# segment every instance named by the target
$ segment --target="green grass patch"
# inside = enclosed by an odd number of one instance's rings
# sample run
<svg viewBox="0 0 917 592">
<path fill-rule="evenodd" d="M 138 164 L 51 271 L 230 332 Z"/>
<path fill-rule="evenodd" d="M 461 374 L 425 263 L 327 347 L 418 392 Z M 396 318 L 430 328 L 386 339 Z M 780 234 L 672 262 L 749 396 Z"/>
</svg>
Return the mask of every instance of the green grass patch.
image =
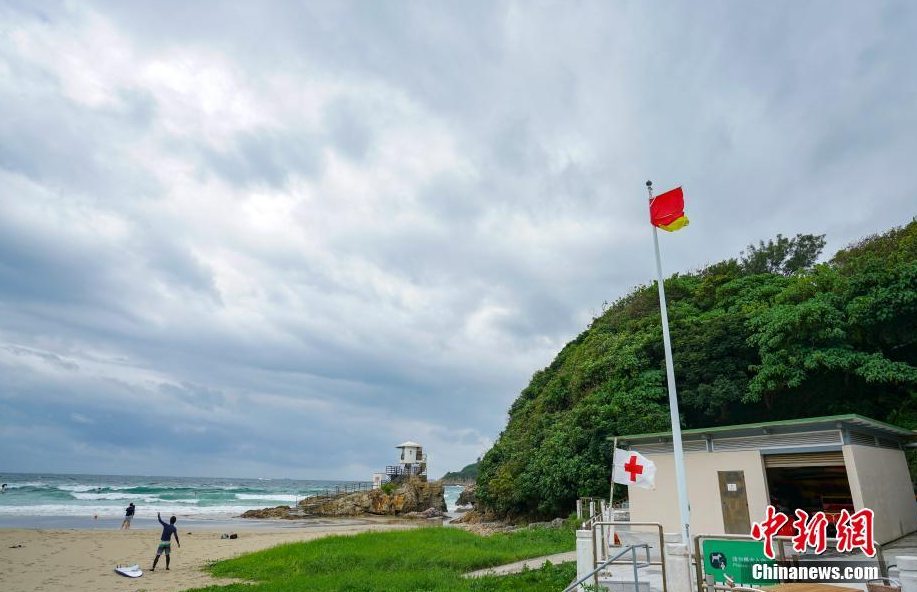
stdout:
<svg viewBox="0 0 917 592">
<path fill-rule="evenodd" d="M 566 529 L 524 529 L 511 533 L 482 537 L 459 529 L 434 527 L 403 531 L 366 533 L 350 536 L 332 536 L 307 542 L 287 544 L 213 564 L 210 569 L 214 576 L 236 578 L 255 583 L 206 588 L 211 592 L 286 592 L 320 590 L 330 592 L 373 592 L 456 591 L 497 592 L 505 590 L 530 590 L 534 592 L 557 592 L 573 580 L 575 569 L 572 564 L 550 566 L 509 576 L 472 579 L 461 578 L 462 573 L 530 558 L 574 550 L 574 533 Z"/>
</svg>

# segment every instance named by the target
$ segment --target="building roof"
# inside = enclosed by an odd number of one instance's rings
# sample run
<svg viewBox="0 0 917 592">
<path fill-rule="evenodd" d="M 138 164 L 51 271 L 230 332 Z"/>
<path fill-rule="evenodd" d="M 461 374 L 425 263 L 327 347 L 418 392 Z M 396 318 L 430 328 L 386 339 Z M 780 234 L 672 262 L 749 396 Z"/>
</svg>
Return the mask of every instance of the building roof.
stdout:
<svg viewBox="0 0 917 592">
<path fill-rule="evenodd" d="M 421 445 L 415 442 L 411 441 L 407 441 L 403 443 L 396 446 L 396 448 L 417 447 L 421 447 Z"/>
<path fill-rule="evenodd" d="M 900 439 L 911 439 L 917 436 L 917 432 L 856 414 L 835 415 L 776 421 L 682 430 L 683 440 L 696 440 L 715 435 L 719 437 L 752 435 L 772 432 L 787 433 L 829 429 L 847 428 L 876 433 Z M 644 442 L 671 439 L 671 431 L 625 435 L 617 437 L 620 442 Z M 609 440 L 615 439 L 609 436 Z"/>
</svg>

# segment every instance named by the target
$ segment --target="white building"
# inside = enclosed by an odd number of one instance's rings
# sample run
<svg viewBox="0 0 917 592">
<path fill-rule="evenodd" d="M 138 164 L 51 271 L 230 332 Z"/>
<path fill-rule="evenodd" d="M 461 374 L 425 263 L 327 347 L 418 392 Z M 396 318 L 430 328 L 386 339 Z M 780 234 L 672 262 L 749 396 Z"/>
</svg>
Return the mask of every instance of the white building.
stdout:
<svg viewBox="0 0 917 592">
<path fill-rule="evenodd" d="M 395 447 L 400 450 L 400 464 L 404 465 L 422 462 L 423 456 L 422 445 L 412 441 L 408 441 Z"/>
<path fill-rule="evenodd" d="M 869 507 L 875 511 L 874 531 L 876 540 L 882 544 L 917 530 L 917 503 L 904 451 L 905 445 L 916 440 L 914 431 L 857 415 L 850 414 L 711 428 L 683 430 L 683 438 L 692 534 L 749 534 L 751 523 L 762 521 L 767 504 L 792 510 L 823 511 L 831 518 L 845 507 L 849 512 Z M 661 522 L 667 531 L 678 531 L 679 520 L 671 432 L 619 436 L 619 445 L 639 452 L 654 462 L 657 468 L 655 490 L 628 487 L 631 521 Z"/>
<path fill-rule="evenodd" d="M 386 467 L 386 474 L 389 480 L 393 482 L 401 481 L 413 476 L 426 481 L 427 471 L 427 456 L 424 454 L 422 445 L 412 441 L 407 441 L 395 447 L 400 451 L 398 464 Z"/>
</svg>

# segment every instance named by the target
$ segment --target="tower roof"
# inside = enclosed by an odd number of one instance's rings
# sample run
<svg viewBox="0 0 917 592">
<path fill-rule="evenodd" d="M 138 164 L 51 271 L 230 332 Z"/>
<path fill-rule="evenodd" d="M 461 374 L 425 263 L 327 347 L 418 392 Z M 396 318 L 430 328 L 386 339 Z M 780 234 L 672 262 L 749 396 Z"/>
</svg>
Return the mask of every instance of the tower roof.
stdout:
<svg viewBox="0 0 917 592">
<path fill-rule="evenodd" d="M 396 446 L 396 448 L 417 447 L 421 447 L 421 445 L 415 442 L 411 441 L 407 441 L 403 443 Z"/>
</svg>

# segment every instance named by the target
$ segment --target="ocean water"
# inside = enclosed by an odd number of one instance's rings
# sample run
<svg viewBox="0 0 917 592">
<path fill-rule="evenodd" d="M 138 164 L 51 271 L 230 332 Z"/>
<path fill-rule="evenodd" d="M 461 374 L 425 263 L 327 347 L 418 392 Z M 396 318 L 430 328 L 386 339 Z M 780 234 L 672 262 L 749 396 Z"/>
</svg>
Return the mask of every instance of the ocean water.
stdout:
<svg viewBox="0 0 917 592">
<path fill-rule="evenodd" d="M 81 525 L 86 518 L 107 524 L 113 519 L 123 519 L 126 506 L 132 501 L 136 507 L 136 520 L 154 519 L 157 512 L 186 519 L 223 521 L 237 517 L 246 510 L 281 505 L 294 505 L 301 500 L 345 482 L 328 480 L 252 479 L 150 476 L 20 474 L 0 473 L 0 483 L 7 483 L 6 492 L 0 495 L 0 526 L 78 523 L 73 521 L 55 521 L 51 518 L 79 518 Z M 448 509 L 454 512 L 456 500 L 463 488 L 447 486 L 444 493 Z"/>
<path fill-rule="evenodd" d="M 460 494 L 465 488 L 462 486 L 444 486 L 444 499 L 446 503 L 448 512 L 455 512 L 457 507 L 457 501 Z"/>
<path fill-rule="evenodd" d="M 281 505 L 294 505 L 301 499 L 318 494 L 326 488 L 341 485 L 341 481 L 245 479 L 145 476 L 30 474 L 6 474 L 0 474 L 0 483 L 7 483 L 6 492 L 0 495 L 0 518 L 62 516 L 110 518 L 123 517 L 127 504 L 134 502 L 138 516 L 155 516 L 157 512 L 189 518 L 211 518 L 218 519 L 234 517 L 249 509 Z"/>
</svg>

